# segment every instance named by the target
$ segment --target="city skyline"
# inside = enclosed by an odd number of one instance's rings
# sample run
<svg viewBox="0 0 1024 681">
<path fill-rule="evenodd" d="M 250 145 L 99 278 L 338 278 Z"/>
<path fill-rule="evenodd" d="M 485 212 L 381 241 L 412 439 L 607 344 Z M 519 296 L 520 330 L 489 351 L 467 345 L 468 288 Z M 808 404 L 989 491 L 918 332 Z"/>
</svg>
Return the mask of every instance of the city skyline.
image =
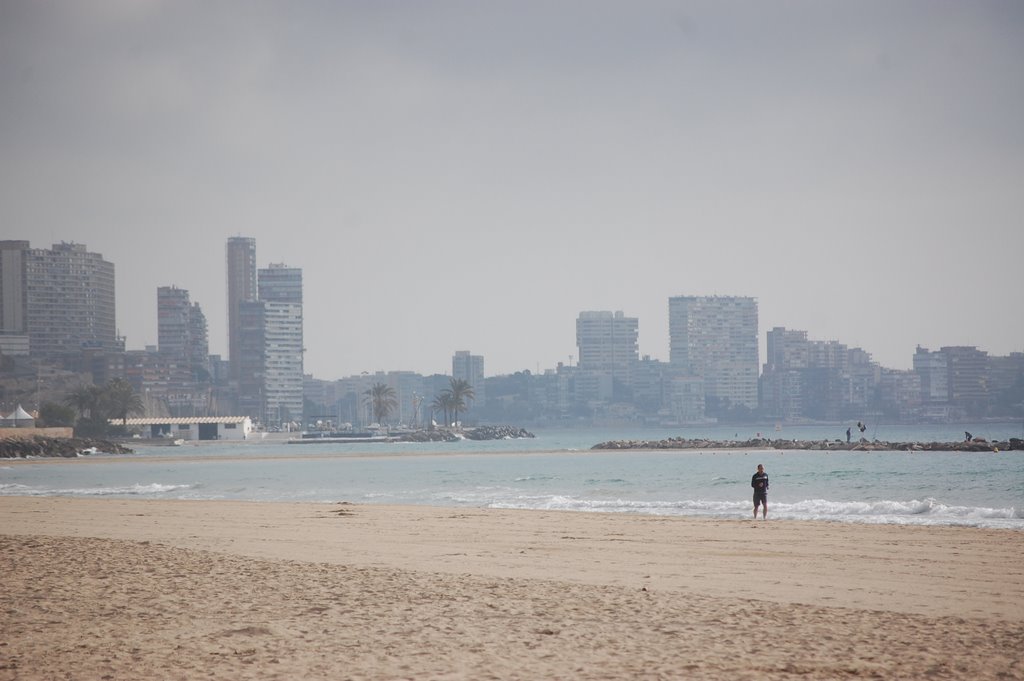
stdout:
<svg viewBox="0 0 1024 681">
<path fill-rule="evenodd" d="M 485 381 L 485 356 L 457 349 L 452 357 L 451 391 L 467 383 L 480 413 L 484 418 L 607 419 L 668 423 L 698 423 L 709 417 L 740 421 L 757 415 L 791 421 L 834 421 L 849 416 L 948 421 L 970 415 L 1008 416 L 1024 404 L 1024 352 L 998 356 L 972 346 L 915 347 L 912 371 L 879 366 L 863 348 L 809 338 L 807 331 L 775 327 L 766 334 L 768 350 L 761 374 L 757 347 L 758 307 L 755 298 L 726 296 L 677 296 L 669 298 L 670 358 L 667 362 L 638 354 L 638 319 L 618 311 L 581 311 L 576 319 L 578 363 L 536 373 L 494 375 Z M 112 315 L 104 333 L 96 335 L 92 319 L 114 309 L 114 265 L 82 244 L 63 243 L 51 250 L 30 248 L 28 240 L 0 241 L 0 352 L 14 379 L 34 371 L 38 403 L 43 363 L 32 368 L 32 360 L 57 363 L 46 370 L 65 377 L 88 374 L 95 385 L 126 380 L 152 409 L 177 415 L 222 412 L 246 415 L 277 429 L 305 422 L 305 413 L 354 420 L 363 408 L 359 397 L 382 382 L 395 392 L 400 414 L 415 414 L 426 396 L 446 390 L 444 373 L 425 376 L 409 370 L 367 372 L 331 380 L 304 373 L 302 270 L 279 262 L 256 270 L 256 240 L 231 238 L 226 244 L 229 299 L 238 291 L 236 284 L 256 278 L 255 297 L 239 296 L 232 331 L 240 351 L 230 359 L 239 378 L 232 378 L 228 362 L 208 355 L 207 318 L 186 289 L 170 286 L 157 289 L 158 346 L 144 350 L 124 350 L 125 338 L 115 338 Z M 82 320 L 79 325 L 47 325 L 47 320 Z"/>
<path fill-rule="evenodd" d="M 741 354 L 746 357 L 726 372 L 746 373 L 755 383 L 762 367 L 772 361 L 772 332 L 783 332 L 807 340 L 810 333 L 814 343 L 846 347 L 863 352 L 882 368 L 901 371 L 918 368 L 917 361 L 921 350 L 974 347 L 986 354 L 996 356 L 1001 354 L 981 346 L 968 346 L 943 343 L 933 346 L 916 343 L 910 368 L 895 367 L 879 362 L 868 349 L 846 343 L 841 339 L 813 338 L 813 330 L 776 326 L 764 328 L 759 321 L 757 297 L 739 296 L 696 296 L 683 295 L 668 297 L 669 315 L 673 320 L 690 319 L 684 326 L 677 326 L 677 321 L 670 321 L 669 358 L 650 357 L 639 352 L 639 318 L 624 316 L 623 310 L 580 310 L 575 321 L 575 355 L 569 355 L 567 365 L 595 369 L 602 366 L 586 356 L 589 351 L 606 352 L 593 345 L 589 339 L 594 333 L 588 330 L 584 341 L 581 324 L 596 325 L 594 330 L 609 326 L 595 337 L 610 333 L 610 325 L 622 324 L 622 357 L 635 362 L 643 357 L 679 365 L 700 373 L 685 356 L 688 334 L 697 333 L 694 347 L 713 347 L 713 338 L 730 339 L 729 343 L 736 342 L 735 333 L 747 338 L 756 330 L 759 336 L 763 327 L 764 341 L 757 337 L 757 363 L 752 365 L 753 347 L 742 350 Z M 252 313 L 274 299 L 270 304 L 297 304 L 300 311 L 302 306 L 302 268 L 293 268 L 283 263 L 269 263 L 267 267 L 258 267 L 256 239 L 235 236 L 228 239 L 226 253 L 227 299 L 239 290 L 239 283 L 252 278 L 252 290 L 238 298 L 245 310 L 244 319 L 237 324 L 239 328 L 253 324 Z M 203 349 L 209 351 L 206 317 L 201 309 L 201 301 L 191 301 L 188 289 L 173 285 L 157 287 L 157 297 L 158 343 L 135 349 L 122 337 L 117 338 L 117 345 L 129 350 L 158 349 L 163 353 L 168 352 L 172 344 L 184 347 L 185 340 L 172 336 L 182 332 L 186 324 L 195 327 Z M 87 244 L 68 242 L 54 244 L 54 250 L 35 248 L 28 240 L 0 241 L 0 245 L 15 248 L 31 248 L 30 252 L 50 257 L 74 252 L 91 261 L 100 262 L 112 272 L 117 265 L 104 259 L 102 254 L 90 251 Z M 337 380 L 360 375 L 411 372 L 426 374 L 447 374 L 445 370 L 434 372 L 403 368 L 388 367 L 354 372 L 343 376 L 326 377 L 309 372 L 300 372 L 321 380 Z M 477 361 L 476 373 L 482 375 L 484 355 L 470 355 L 469 351 L 455 350 L 452 361 L 461 356 Z M 750 405 L 758 390 L 749 386 L 739 389 L 745 396 L 731 395 L 731 399 Z M 715 362 L 724 360 L 727 365 L 734 365 L 739 357 L 734 354 L 740 346 L 729 348 L 723 346 L 717 349 L 726 353 Z M 720 308 L 745 320 L 734 326 L 733 322 L 724 323 L 718 312 Z M 302 313 L 288 310 L 281 319 L 297 318 L 296 334 L 302 335 Z M 116 296 L 116 288 L 111 281 L 107 294 L 111 307 Z M 293 348 L 301 365 L 304 353 L 298 350 L 304 345 L 300 339 Z M 464 367 L 458 369 L 452 364 L 452 375 L 458 377 L 468 370 Z M 179 316 L 187 312 L 190 320 L 176 319 L 172 322 L 167 315 Z M 509 372 L 489 374 L 493 376 L 506 375 L 531 368 L 522 367 Z M 258 271 L 261 294 L 257 294 L 255 278 Z M 558 364 L 548 367 L 536 367 L 539 372 L 556 368 Z M 6 316 L 16 311 L 0 306 Z M 230 319 L 233 310 L 229 306 L 224 319 Z M 225 361 L 232 358 L 210 352 Z M 236 323 L 228 321 L 228 329 L 235 328 Z M 228 363 L 237 366 L 238 357 Z M 183 303 L 191 310 L 178 309 Z M 114 340 L 112 325 L 109 339 Z M 748 379 L 740 379 L 741 384 L 749 383 Z M 164 303 L 173 299 L 174 303 L 169 306 Z M 1014 350 L 1003 354 L 1021 353 Z M 672 348 L 678 348 L 679 357 Z M 691 306 L 696 314 L 690 315 Z M 718 391 L 712 387 L 711 394 Z"/>
<path fill-rule="evenodd" d="M 550 368 L 576 354 L 574 321 L 582 310 L 620 310 L 639 320 L 639 353 L 669 360 L 668 297 L 683 295 L 751 296 L 758 300 L 760 363 L 768 329 L 781 326 L 862 348 L 884 367 L 911 369 L 915 347 L 970 345 L 999 356 L 1024 349 L 1024 292 L 1014 277 L 1024 245 L 1024 130 L 1022 5 L 997 3 L 763 4 L 566 3 L 496 3 L 470 11 L 440 1 L 403 7 L 252 3 L 243 8 L 160 2 L 66 5 L 14 2 L 0 6 L 4 113 L 0 120 L 0 229 L 5 239 L 29 239 L 34 249 L 74 240 L 117 266 L 117 326 L 131 350 L 157 344 L 156 288 L 173 285 L 188 290 L 207 314 L 210 352 L 228 356 L 224 242 L 237 234 L 257 240 L 260 266 L 283 261 L 304 271 L 305 371 L 326 379 L 390 369 L 445 374 L 458 348 L 485 357 L 490 375 Z"/>
</svg>

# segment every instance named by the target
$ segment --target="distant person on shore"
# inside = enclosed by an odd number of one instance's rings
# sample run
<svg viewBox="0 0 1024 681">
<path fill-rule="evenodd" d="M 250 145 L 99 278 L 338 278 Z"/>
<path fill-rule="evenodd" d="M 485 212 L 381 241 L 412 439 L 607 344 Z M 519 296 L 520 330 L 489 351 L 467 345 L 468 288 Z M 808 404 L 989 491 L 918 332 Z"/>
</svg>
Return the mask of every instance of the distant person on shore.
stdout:
<svg viewBox="0 0 1024 681">
<path fill-rule="evenodd" d="M 847 443 L 851 443 L 851 429 L 848 427 L 846 431 L 846 437 Z"/>
<path fill-rule="evenodd" d="M 970 442 L 972 439 L 972 435 L 969 431 L 965 431 L 965 442 Z"/>
<path fill-rule="evenodd" d="M 762 464 L 758 464 L 757 471 L 752 477 L 751 485 L 754 491 L 753 496 L 753 502 L 754 506 L 753 511 L 754 519 L 756 520 L 759 506 L 762 506 L 762 518 L 766 520 L 767 508 L 767 493 L 769 486 L 769 480 Z"/>
</svg>

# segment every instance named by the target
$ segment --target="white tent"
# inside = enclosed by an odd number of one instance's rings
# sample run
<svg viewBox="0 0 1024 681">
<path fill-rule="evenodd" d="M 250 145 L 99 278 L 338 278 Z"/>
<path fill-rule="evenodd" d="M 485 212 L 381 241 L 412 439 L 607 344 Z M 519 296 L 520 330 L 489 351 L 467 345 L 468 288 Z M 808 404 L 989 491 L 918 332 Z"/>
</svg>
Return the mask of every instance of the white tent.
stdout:
<svg viewBox="0 0 1024 681">
<path fill-rule="evenodd" d="M 13 414 L 9 415 L 9 419 L 13 420 L 13 425 L 16 427 L 33 427 L 35 421 L 32 415 L 25 411 L 19 403 L 17 408 Z"/>
</svg>

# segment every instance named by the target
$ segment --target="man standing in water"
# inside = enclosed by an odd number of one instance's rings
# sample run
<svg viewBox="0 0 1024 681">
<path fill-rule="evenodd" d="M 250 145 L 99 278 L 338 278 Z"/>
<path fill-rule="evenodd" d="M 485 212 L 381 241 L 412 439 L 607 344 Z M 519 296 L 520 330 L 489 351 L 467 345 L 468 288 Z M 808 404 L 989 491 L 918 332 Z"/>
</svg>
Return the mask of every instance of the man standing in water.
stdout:
<svg viewBox="0 0 1024 681">
<path fill-rule="evenodd" d="M 767 491 L 769 487 L 769 482 L 768 475 L 764 472 L 764 468 L 762 464 L 758 464 L 757 471 L 752 477 L 751 485 L 754 490 L 753 497 L 753 501 L 754 507 L 753 511 L 754 519 L 756 519 L 759 505 L 762 507 L 762 518 L 766 520 L 767 508 Z"/>
</svg>

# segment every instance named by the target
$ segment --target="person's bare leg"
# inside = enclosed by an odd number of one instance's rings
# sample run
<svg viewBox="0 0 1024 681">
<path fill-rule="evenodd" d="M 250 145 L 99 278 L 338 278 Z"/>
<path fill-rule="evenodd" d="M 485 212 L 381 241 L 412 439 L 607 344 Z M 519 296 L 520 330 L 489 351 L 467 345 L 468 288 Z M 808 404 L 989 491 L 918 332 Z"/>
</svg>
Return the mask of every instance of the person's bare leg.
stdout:
<svg viewBox="0 0 1024 681">
<path fill-rule="evenodd" d="M 765 501 L 762 505 L 762 517 L 765 521 L 766 520 L 767 510 L 767 504 Z"/>
</svg>

